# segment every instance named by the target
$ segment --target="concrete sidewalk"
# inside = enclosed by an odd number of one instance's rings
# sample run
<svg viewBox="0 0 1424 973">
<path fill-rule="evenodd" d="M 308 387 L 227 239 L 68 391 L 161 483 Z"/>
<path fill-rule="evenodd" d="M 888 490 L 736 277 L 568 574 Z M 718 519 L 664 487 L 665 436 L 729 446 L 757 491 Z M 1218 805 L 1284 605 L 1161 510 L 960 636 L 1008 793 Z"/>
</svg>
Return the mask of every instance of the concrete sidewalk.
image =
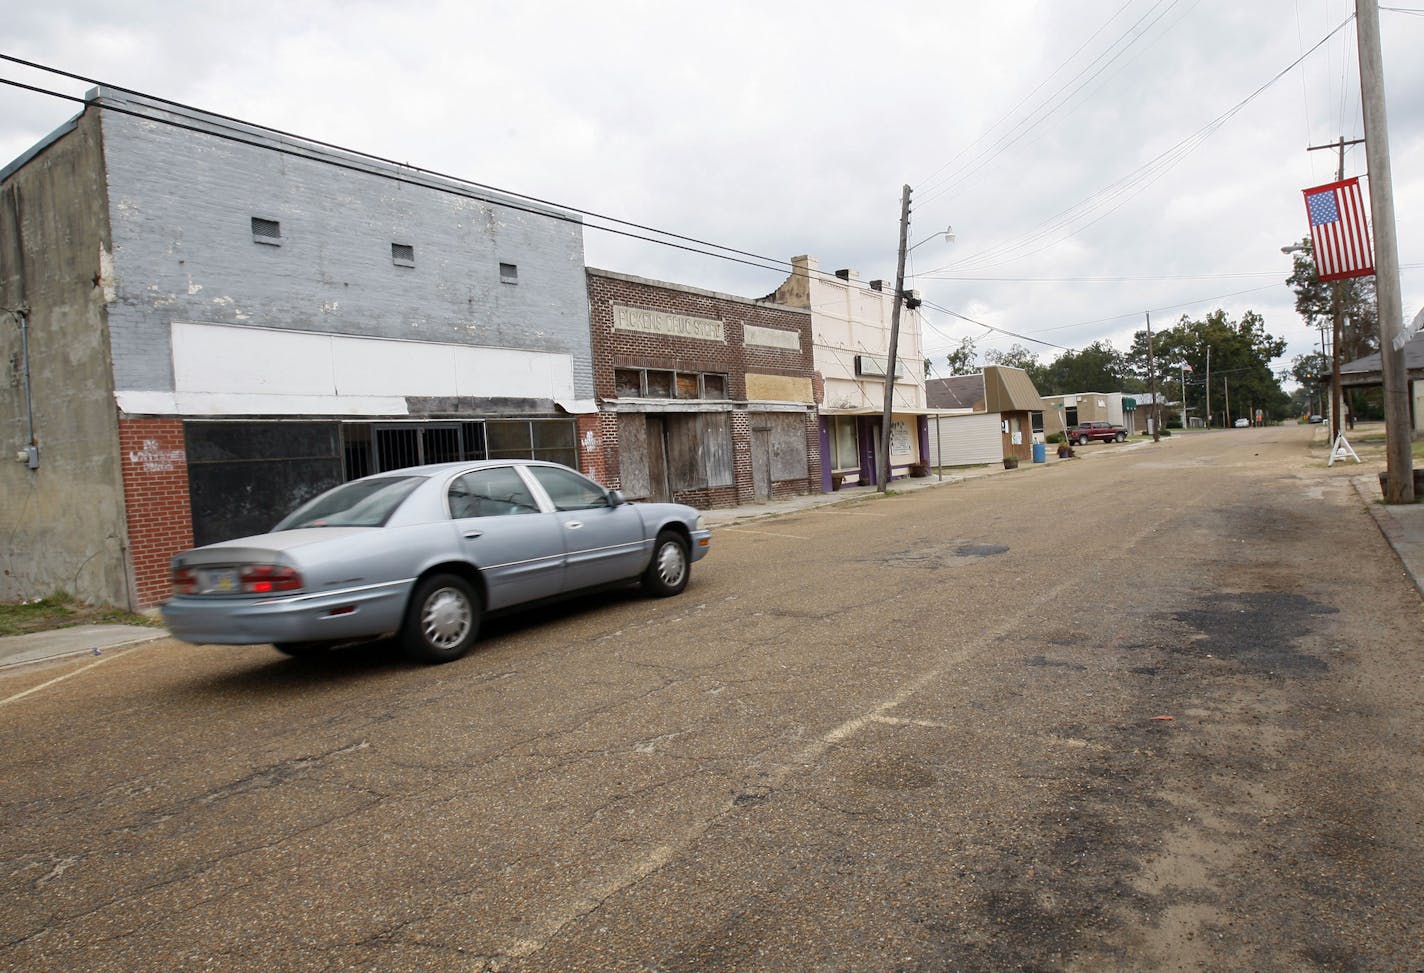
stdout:
<svg viewBox="0 0 1424 973">
<path fill-rule="evenodd" d="M 1397 554 L 1404 569 L 1422 595 L 1424 595 L 1424 503 L 1386 505 L 1382 501 L 1383 497 L 1377 475 L 1353 477 L 1352 483 L 1386 540 Z"/>
<path fill-rule="evenodd" d="M 85 625 L 15 636 L 0 637 L 0 670 L 51 660 L 84 655 L 97 655 L 106 650 L 167 638 L 167 632 L 162 628 L 122 625 Z"/>
</svg>

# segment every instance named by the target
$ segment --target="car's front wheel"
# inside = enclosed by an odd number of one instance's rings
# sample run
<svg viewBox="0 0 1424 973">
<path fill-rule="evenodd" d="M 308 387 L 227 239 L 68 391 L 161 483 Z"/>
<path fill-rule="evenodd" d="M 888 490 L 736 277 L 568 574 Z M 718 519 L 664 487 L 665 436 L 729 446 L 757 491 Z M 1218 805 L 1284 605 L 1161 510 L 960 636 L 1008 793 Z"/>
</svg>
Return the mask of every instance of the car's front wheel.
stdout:
<svg viewBox="0 0 1424 973">
<path fill-rule="evenodd" d="M 1086 435 L 1081 435 L 1078 440 L 1078 444 L 1081 446 L 1085 446 L 1089 444 L 1090 440 L 1090 437 Z"/>
<path fill-rule="evenodd" d="M 652 559 L 643 576 L 642 587 L 649 594 L 655 597 L 667 597 L 680 593 L 688 583 L 690 571 L 690 561 L 686 543 L 679 534 L 669 529 L 659 533 L 655 542 Z"/>
<path fill-rule="evenodd" d="M 422 662 L 443 663 L 458 659 L 468 652 L 477 635 L 481 612 L 479 596 L 468 582 L 454 574 L 437 574 L 422 580 L 416 587 L 408 607 L 401 635 L 402 649 L 408 657 Z"/>
<path fill-rule="evenodd" d="M 1121 443 L 1125 441 L 1126 437 L 1125 433 L 1120 432 L 1114 435 L 1114 442 Z"/>
</svg>

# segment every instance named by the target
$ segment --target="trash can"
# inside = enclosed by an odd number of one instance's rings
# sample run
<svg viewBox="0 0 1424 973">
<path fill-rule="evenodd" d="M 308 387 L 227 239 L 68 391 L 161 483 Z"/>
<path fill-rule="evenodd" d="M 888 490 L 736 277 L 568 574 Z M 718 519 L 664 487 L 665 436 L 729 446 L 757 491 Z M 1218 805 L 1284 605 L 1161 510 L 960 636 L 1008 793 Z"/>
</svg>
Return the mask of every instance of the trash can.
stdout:
<svg viewBox="0 0 1424 973">
<path fill-rule="evenodd" d="M 1032 459 L 1033 463 L 1046 463 L 1046 446 L 1042 443 L 1034 443 L 1032 446 Z"/>
</svg>

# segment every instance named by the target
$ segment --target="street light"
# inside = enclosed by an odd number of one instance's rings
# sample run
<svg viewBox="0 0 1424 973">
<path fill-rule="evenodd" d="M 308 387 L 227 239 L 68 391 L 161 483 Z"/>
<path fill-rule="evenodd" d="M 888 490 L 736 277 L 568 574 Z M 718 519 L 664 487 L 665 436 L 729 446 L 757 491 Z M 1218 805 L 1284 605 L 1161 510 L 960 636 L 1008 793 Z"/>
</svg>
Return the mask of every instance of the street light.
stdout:
<svg viewBox="0 0 1424 973">
<path fill-rule="evenodd" d="M 922 245 L 937 239 L 942 239 L 947 244 L 952 244 L 956 238 L 951 226 L 947 226 L 945 230 L 941 233 L 937 233 L 909 247 L 906 251 L 907 254 Z"/>
</svg>

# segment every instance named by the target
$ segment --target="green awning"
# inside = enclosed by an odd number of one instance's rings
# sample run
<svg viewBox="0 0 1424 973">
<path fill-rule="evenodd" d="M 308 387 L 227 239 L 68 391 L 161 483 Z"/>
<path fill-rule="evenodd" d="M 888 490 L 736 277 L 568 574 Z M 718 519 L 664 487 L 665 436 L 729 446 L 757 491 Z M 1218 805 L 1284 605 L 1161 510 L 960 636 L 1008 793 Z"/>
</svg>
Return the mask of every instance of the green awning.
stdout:
<svg viewBox="0 0 1424 973">
<path fill-rule="evenodd" d="M 1124 411 L 1135 411 L 1137 407 L 1136 399 L 1127 397 L 1122 398 L 1122 407 Z"/>
</svg>

